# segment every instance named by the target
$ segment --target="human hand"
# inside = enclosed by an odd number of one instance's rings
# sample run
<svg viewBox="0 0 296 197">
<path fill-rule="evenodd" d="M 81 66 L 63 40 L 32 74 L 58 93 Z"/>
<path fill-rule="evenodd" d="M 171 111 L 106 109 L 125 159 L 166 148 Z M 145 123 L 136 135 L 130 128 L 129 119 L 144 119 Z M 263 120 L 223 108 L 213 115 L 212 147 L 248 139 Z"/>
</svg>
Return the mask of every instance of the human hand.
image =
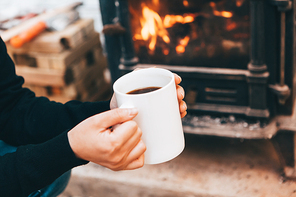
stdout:
<svg viewBox="0 0 296 197">
<path fill-rule="evenodd" d="M 146 147 L 141 138 L 142 133 L 135 122 L 131 120 L 138 114 L 137 109 L 120 109 L 119 108 L 111 110 L 93 116 L 83 121 L 68 132 L 69 143 L 75 155 L 79 158 L 99 164 L 115 171 L 122 170 L 129 170 L 139 168 L 144 165 L 144 154 Z M 111 127 L 115 125 L 117 125 L 112 131 Z"/>
<path fill-rule="evenodd" d="M 177 97 L 179 102 L 179 107 L 181 118 L 185 117 L 187 113 L 187 106 L 185 101 L 183 100 L 185 96 L 185 92 L 183 88 L 179 85 L 181 83 L 182 79 L 180 76 L 174 73 L 176 86 L 177 93 Z"/>
<path fill-rule="evenodd" d="M 179 107 L 181 118 L 185 117 L 187 113 L 187 106 L 185 102 L 183 100 L 185 96 L 185 92 L 183 88 L 178 84 L 180 84 L 182 80 L 180 76 L 174 73 L 176 86 L 177 93 L 177 97 L 179 102 Z M 117 104 L 115 95 L 114 93 L 110 102 L 110 108 L 113 109 L 117 108 L 118 107 Z"/>
</svg>

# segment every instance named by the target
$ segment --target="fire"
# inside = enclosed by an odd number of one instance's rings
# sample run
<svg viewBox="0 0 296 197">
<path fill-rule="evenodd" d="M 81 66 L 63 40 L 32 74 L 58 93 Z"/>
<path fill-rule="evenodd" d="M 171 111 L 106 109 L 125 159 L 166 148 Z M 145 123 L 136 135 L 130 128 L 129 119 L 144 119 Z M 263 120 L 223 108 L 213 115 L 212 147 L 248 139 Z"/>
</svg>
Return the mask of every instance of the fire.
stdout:
<svg viewBox="0 0 296 197">
<path fill-rule="evenodd" d="M 150 9 L 146 6 L 145 5 L 142 11 L 142 18 L 140 18 L 140 22 L 142 27 L 141 31 L 141 35 L 137 34 L 134 37 L 134 39 L 138 40 L 142 39 L 146 41 L 150 40 L 150 42 L 148 48 L 152 51 L 154 51 L 158 36 L 162 38 L 165 43 L 169 43 L 170 41 L 167 30 L 164 28 L 162 20 L 160 16 L 154 11 Z"/>
<path fill-rule="evenodd" d="M 180 54 L 185 52 L 185 47 L 187 46 L 190 39 L 190 38 L 189 36 L 185 36 L 184 38 L 179 41 L 179 44 L 176 48 L 177 55 L 178 54 Z"/>
<path fill-rule="evenodd" d="M 226 11 L 219 12 L 222 14 L 220 15 L 226 18 L 230 18 L 234 15 L 230 12 Z"/>
<path fill-rule="evenodd" d="M 237 0 L 236 2 L 236 6 L 239 7 L 241 7 L 245 0 Z"/>
<path fill-rule="evenodd" d="M 184 16 L 178 15 L 166 15 L 163 22 L 165 28 L 169 28 L 173 26 L 174 24 L 179 23 L 185 24 L 186 23 L 190 23 L 194 21 L 194 14 L 184 14 Z"/>
<path fill-rule="evenodd" d="M 155 5 L 159 5 L 159 0 L 152 0 L 153 4 Z"/>
<path fill-rule="evenodd" d="M 168 55 L 169 53 L 169 49 L 165 49 L 167 48 L 163 49 L 163 53 L 164 55 Z"/>
<path fill-rule="evenodd" d="M 162 17 L 155 11 L 150 8 L 144 4 L 142 4 L 142 14 L 139 18 L 141 26 L 140 32 L 134 34 L 133 40 L 141 40 L 146 41 L 149 49 L 149 53 L 154 53 L 157 42 L 159 38 L 163 40 L 164 43 L 168 44 L 172 41 L 167 30 L 169 28 L 173 27 L 176 23 L 185 24 L 194 22 L 195 18 L 201 15 L 203 13 L 186 13 L 182 15 L 166 15 Z M 229 18 L 233 17 L 233 13 L 228 11 L 219 10 L 217 4 L 213 2 L 208 3 L 212 9 L 214 17 L 215 16 L 227 18 L 226 30 L 230 31 L 238 27 L 237 26 L 236 23 L 232 22 Z M 181 54 L 185 52 L 185 49 L 191 39 L 195 39 L 194 33 L 189 36 L 186 36 L 179 40 L 178 44 L 175 48 L 177 54 Z M 169 52 L 169 47 L 167 48 L 162 44 L 162 52 L 164 55 L 168 55 L 170 51 Z M 245 0 L 236 0 L 236 5 L 239 6 L 243 4 Z M 160 4 L 160 0 L 152 0 L 153 5 L 157 6 Z M 190 6 L 188 0 L 183 0 L 184 7 Z"/>
<path fill-rule="evenodd" d="M 237 24 L 235 22 L 229 21 L 227 18 L 226 26 L 226 30 L 228 31 L 235 30 L 233 29 L 237 28 Z"/>
<path fill-rule="evenodd" d="M 167 29 L 173 26 L 174 24 L 179 23 L 185 24 L 186 23 L 190 23 L 194 21 L 195 16 L 194 14 L 174 15 L 167 15 L 162 19 L 157 12 L 149 8 L 145 5 L 143 5 L 142 16 L 140 17 L 141 31 L 140 33 L 135 33 L 133 39 L 136 40 L 143 40 L 148 42 L 149 53 L 154 53 L 157 42 L 159 36 L 164 42 L 168 44 L 171 42 Z M 185 48 L 188 43 L 190 39 L 188 35 L 186 37 L 179 41 L 179 45 L 175 48 L 177 53 L 185 53 Z M 163 49 L 163 55 L 169 55 L 169 49 Z M 153 0 L 153 4 L 158 4 L 160 0 Z M 185 0 L 183 2 L 184 5 L 189 2 Z"/>
<path fill-rule="evenodd" d="M 213 14 L 216 16 L 221 16 L 227 18 L 231 18 L 233 16 L 232 12 L 226 11 L 218 11 L 216 7 L 216 4 L 214 2 L 210 2 L 210 6 L 211 6 L 213 10 Z"/>
</svg>

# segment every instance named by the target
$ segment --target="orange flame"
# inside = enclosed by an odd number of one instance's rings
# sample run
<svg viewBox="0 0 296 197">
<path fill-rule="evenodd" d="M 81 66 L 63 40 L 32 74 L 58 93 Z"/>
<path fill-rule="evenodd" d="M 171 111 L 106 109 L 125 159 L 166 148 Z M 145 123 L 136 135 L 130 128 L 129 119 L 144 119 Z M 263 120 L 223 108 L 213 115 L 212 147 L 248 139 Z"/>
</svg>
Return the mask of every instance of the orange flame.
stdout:
<svg viewBox="0 0 296 197">
<path fill-rule="evenodd" d="M 196 16 L 196 15 L 192 14 L 176 15 L 166 15 L 163 20 L 156 12 L 144 5 L 142 11 L 142 16 L 140 17 L 141 31 L 140 33 L 135 33 L 133 39 L 136 40 L 143 40 L 148 42 L 149 53 L 153 53 L 154 52 L 158 37 L 160 37 L 166 44 L 170 43 L 170 38 L 167 30 L 165 29 L 172 27 L 175 23 L 180 23 L 184 24 L 193 22 Z M 185 49 L 190 39 L 189 35 L 179 41 L 179 45 L 175 49 L 178 54 L 185 52 Z M 169 53 L 169 49 L 163 49 L 163 54 L 168 55 Z M 158 0 L 153 0 L 154 4 L 158 2 Z M 187 2 L 187 0 L 182 1 Z"/>
<path fill-rule="evenodd" d="M 213 14 L 216 16 L 221 16 L 227 18 L 231 18 L 233 15 L 233 13 L 228 11 L 218 11 L 216 7 L 216 4 L 214 2 L 210 2 L 210 6 L 211 6 L 213 10 Z"/>
<path fill-rule="evenodd" d="M 152 0 L 153 4 L 155 5 L 159 5 L 159 0 Z"/>
<path fill-rule="evenodd" d="M 229 21 L 228 22 L 229 18 L 226 23 L 226 30 L 229 31 L 233 30 L 237 28 L 237 24 L 235 22 Z"/>
<path fill-rule="evenodd" d="M 170 41 L 167 30 L 165 29 L 163 25 L 162 20 L 158 14 L 154 11 L 150 9 L 146 6 L 144 6 L 142 12 L 142 18 L 140 18 L 140 22 L 142 27 L 141 31 L 141 35 L 137 34 L 134 37 L 134 39 L 138 40 L 142 39 L 146 41 L 150 40 L 150 42 L 148 48 L 152 51 L 154 51 L 158 36 L 162 38 L 165 43 L 169 43 Z"/>
<path fill-rule="evenodd" d="M 167 48 L 163 49 L 163 53 L 164 55 L 168 55 L 169 53 L 169 49 L 165 49 Z"/>
<path fill-rule="evenodd" d="M 173 26 L 176 23 L 180 23 L 184 24 L 186 23 L 190 23 L 194 21 L 194 14 L 185 14 L 184 16 L 178 15 L 166 15 L 163 22 L 165 28 L 169 28 Z"/>
<path fill-rule="evenodd" d="M 184 38 L 179 41 L 179 45 L 177 47 L 176 45 L 176 50 L 177 54 L 180 54 L 185 52 L 185 48 L 187 45 L 190 39 L 189 36 L 185 36 Z"/>
<path fill-rule="evenodd" d="M 239 7 L 241 7 L 245 0 L 237 0 L 236 2 L 236 6 Z"/>
</svg>

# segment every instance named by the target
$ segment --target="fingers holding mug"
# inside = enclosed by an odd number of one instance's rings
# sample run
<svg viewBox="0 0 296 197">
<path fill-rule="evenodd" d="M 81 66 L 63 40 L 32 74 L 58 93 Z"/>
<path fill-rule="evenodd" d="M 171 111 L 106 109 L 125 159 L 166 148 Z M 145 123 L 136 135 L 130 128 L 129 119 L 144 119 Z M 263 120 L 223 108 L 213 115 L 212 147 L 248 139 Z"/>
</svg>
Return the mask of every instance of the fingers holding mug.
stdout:
<svg viewBox="0 0 296 197">
<path fill-rule="evenodd" d="M 182 80 L 182 78 L 178 75 L 175 73 L 173 73 L 174 75 L 176 85 L 180 84 Z"/>
<path fill-rule="evenodd" d="M 185 91 L 184 91 L 183 87 L 182 87 L 179 85 L 177 85 L 176 88 L 177 93 L 177 97 L 179 102 L 184 99 L 185 95 Z"/>
<path fill-rule="evenodd" d="M 187 114 L 187 106 L 185 102 L 185 101 L 182 100 L 179 104 L 181 118 L 185 117 Z"/>
<path fill-rule="evenodd" d="M 181 118 L 185 117 L 187 113 L 187 106 L 185 101 L 182 100 L 185 98 L 185 92 L 182 86 L 179 85 L 177 85 L 181 83 L 182 79 L 180 76 L 174 73 L 174 76 L 176 85 L 177 97 L 179 102 L 179 106 Z"/>
</svg>

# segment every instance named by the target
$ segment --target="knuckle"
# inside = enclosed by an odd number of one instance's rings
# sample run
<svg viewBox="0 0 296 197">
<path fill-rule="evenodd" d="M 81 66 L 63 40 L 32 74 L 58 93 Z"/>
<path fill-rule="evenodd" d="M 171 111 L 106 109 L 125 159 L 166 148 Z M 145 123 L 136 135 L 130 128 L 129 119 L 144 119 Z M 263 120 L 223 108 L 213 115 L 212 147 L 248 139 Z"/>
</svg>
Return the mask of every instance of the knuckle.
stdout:
<svg viewBox="0 0 296 197">
<path fill-rule="evenodd" d="M 138 159 L 137 164 L 137 168 L 140 168 L 144 166 L 145 162 L 144 163 L 145 159 L 144 155 L 143 155 Z"/>
<path fill-rule="evenodd" d="M 181 104 L 182 110 L 185 111 L 187 110 L 187 105 L 185 101 L 182 101 Z"/>
<path fill-rule="evenodd" d="M 125 128 L 129 130 L 134 132 L 135 134 L 139 129 L 139 128 L 136 122 L 132 120 L 130 120 L 122 124 L 126 125 L 125 126 Z"/>
<path fill-rule="evenodd" d="M 179 94 L 181 98 L 184 98 L 185 96 L 185 92 L 183 88 L 184 87 L 182 87 L 178 85 L 177 88 Z"/>
<path fill-rule="evenodd" d="M 121 149 L 121 145 L 119 141 L 115 139 L 114 139 L 110 141 L 110 144 L 108 150 L 109 150 L 108 153 L 109 157 L 110 155 L 110 159 L 109 161 L 111 165 L 115 168 L 119 167 L 124 160 L 124 155 Z"/>
<path fill-rule="evenodd" d="M 144 159 L 142 159 L 139 165 L 140 168 L 144 166 Z"/>
<path fill-rule="evenodd" d="M 145 152 L 147 148 L 143 141 L 141 139 L 140 143 L 143 154 Z"/>
<path fill-rule="evenodd" d="M 120 150 L 120 146 L 121 147 L 119 142 L 117 141 L 119 140 L 113 139 L 111 141 L 110 139 L 109 149 L 109 153 L 110 155 L 114 155 Z"/>
<path fill-rule="evenodd" d="M 119 142 L 118 141 L 117 137 L 118 136 L 114 135 L 110 138 L 109 143 L 109 145 L 112 147 L 117 147 Z"/>
<path fill-rule="evenodd" d="M 107 145 L 101 148 L 101 152 L 105 155 L 107 155 L 112 158 L 112 157 L 114 154 L 115 151 L 116 153 L 115 148 L 110 142 L 109 145 Z"/>
<path fill-rule="evenodd" d="M 137 131 L 140 135 L 141 137 L 142 135 L 142 130 L 138 127 Z"/>
<path fill-rule="evenodd" d="M 119 155 L 115 155 L 117 156 L 113 156 L 113 157 L 110 162 L 111 162 L 114 167 L 117 168 L 119 167 L 123 160 L 123 157 Z"/>
<path fill-rule="evenodd" d="M 128 122 L 130 127 L 135 130 L 138 129 L 138 126 L 136 122 L 132 120 Z"/>
</svg>

